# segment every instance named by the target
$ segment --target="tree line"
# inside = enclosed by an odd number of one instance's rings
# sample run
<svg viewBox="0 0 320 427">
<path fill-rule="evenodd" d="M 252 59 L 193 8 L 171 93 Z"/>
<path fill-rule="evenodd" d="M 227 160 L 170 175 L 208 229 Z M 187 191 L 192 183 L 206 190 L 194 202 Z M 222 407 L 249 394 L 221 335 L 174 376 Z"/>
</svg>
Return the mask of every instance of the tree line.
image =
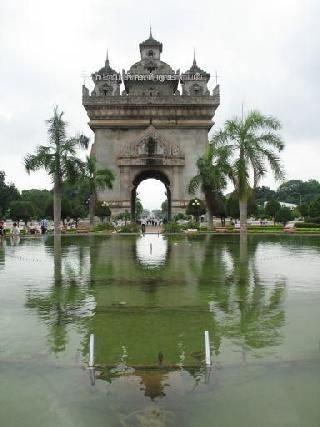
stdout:
<svg viewBox="0 0 320 427">
<path fill-rule="evenodd" d="M 284 172 L 279 155 L 285 145 L 279 133 L 281 126 L 279 121 L 271 116 L 266 116 L 257 111 L 251 111 L 244 117 L 236 117 L 226 121 L 223 127 L 215 132 L 204 153 L 197 161 L 197 173 L 188 184 L 189 194 L 196 194 L 200 188 L 205 198 L 201 203 L 201 211 L 207 210 L 209 227 L 212 228 L 212 216 L 240 218 L 241 230 L 246 231 L 247 215 L 261 217 L 265 215 L 275 218 L 274 208 L 278 210 L 279 201 L 299 205 L 299 213 L 308 218 L 320 217 L 318 207 L 320 203 L 320 183 L 315 180 L 304 181 L 300 180 L 283 181 L 277 190 L 273 190 L 268 187 L 258 185 L 269 169 L 277 180 L 284 180 Z M 101 217 L 110 215 L 110 208 L 104 203 L 97 202 L 97 191 L 112 188 L 115 173 L 108 169 L 99 169 L 94 154 L 86 157 L 85 161 L 79 160 L 78 151 L 82 149 L 88 149 L 89 140 L 84 134 L 68 138 L 63 112 L 56 107 L 52 117 L 47 121 L 49 141 L 49 145 L 39 145 L 33 154 L 29 154 L 23 159 L 27 173 L 41 169 L 45 169 L 52 181 L 53 190 L 24 190 L 20 193 L 13 183 L 5 183 L 5 173 L 0 170 L 0 217 L 8 216 L 14 220 L 27 220 L 44 217 L 54 218 L 55 230 L 59 234 L 61 218 L 83 218 L 89 214 L 91 227 L 96 214 Z M 228 195 L 223 194 L 229 181 L 233 184 L 234 190 Z M 139 213 L 143 210 L 141 203 L 137 198 L 137 209 Z M 191 200 L 189 214 L 193 209 Z M 265 208 L 263 202 L 269 202 Z"/>
</svg>

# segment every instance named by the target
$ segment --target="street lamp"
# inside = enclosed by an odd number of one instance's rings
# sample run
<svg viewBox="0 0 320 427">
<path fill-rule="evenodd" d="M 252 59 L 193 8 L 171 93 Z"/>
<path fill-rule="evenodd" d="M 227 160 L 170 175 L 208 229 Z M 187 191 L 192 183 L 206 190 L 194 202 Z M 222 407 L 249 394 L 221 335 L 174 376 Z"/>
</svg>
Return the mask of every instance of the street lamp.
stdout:
<svg viewBox="0 0 320 427">
<path fill-rule="evenodd" d="M 197 215 L 197 222 L 199 222 L 199 213 L 200 203 L 198 199 L 195 199 L 192 203 L 192 207 L 193 205 L 196 209 Z"/>
</svg>

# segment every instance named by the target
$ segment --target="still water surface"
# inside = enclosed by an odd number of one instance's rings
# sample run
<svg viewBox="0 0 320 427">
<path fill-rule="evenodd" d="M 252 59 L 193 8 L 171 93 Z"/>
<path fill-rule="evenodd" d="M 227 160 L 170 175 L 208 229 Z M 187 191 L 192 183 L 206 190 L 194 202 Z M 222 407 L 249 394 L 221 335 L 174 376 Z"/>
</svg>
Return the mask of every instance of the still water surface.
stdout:
<svg viewBox="0 0 320 427">
<path fill-rule="evenodd" d="M 48 427 L 127 426 L 140 427 L 190 426 L 209 427 L 294 426 L 320 427 L 320 238 L 309 236 L 250 236 L 247 243 L 240 244 L 238 236 L 212 236 L 170 237 L 147 235 L 143 237 L 64 236 L 54 242 L 52 237 L 22 239 L 18 241 L 7 239 L 0 247 L 0 425 L 8 427 Z M 213 367 L 206 370 L 204 363 L 204 329 L 210 332 Z M 95 333 L 96 369 L 91 372 L 87 366 L 90 333 Z"/>
</svg>

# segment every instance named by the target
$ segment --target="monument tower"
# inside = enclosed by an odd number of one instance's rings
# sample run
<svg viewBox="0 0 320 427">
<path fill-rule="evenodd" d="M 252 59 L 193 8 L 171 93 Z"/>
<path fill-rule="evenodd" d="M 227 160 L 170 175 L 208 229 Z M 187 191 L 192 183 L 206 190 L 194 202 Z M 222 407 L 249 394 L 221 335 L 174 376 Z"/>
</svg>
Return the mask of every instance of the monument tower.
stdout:
<svg viewBox="0 0 320 427">
<path fill-rule="evenodd" d="M 197 173 L 196 159 L 203 154 L 208 140 L 208 132 L 214 123 L 212 119 L 220 101 L 219 87 L 217 84 L 211 95 L 207 86 L 210 76 L 197 65 L 195 58 L 190 69 L 181 74 L 179 70 L 173 70 L 171 66 L 161 60 L 163 44 L 154 39 L 150 30 L 150 37 L 140 44 L 140 60 L 131 66 L 127 72 L 123 70 L 121 74 L 111 68 L 108 54 L 103 68 L 93 75 L 94 88 L 92 93 L 83 85 L 83 104 L 90 119 L 89 124 L 95 135 L 92 153 L 96 158 L 98 169 L 109 168 L 114 172 L 115 178 L 113 189 L 99 192 L 98 199 L 109 203 L 113 216 L 128 209 L 133 220 L 135 216 L 135 205 L 136 189 L 143 180 L 153 178 L 161 180 L 167 189 L 169 215 L 184 211 L 192 197 L 188 194 L 187 186 L 191 178 Z M 123 83 L 124 89 L 120 93 L 120 87 Z"/>
</svg>

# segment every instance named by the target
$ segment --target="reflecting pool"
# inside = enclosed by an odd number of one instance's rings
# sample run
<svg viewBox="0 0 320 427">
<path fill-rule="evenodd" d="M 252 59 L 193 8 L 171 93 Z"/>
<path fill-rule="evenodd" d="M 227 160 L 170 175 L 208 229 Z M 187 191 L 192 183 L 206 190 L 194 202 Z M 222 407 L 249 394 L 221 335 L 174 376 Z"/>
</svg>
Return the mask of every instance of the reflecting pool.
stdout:
<svg viewBox="0 0 320 427">
<path fill-rule="evenodd" d="M 0 247 L 0 425 L 15 427 L 131 426 L 136 427 L 194 426 L 201 427 L 301 426 L 320 427 L 320 238 L 315 236 L 249 236 L 247 241 L 240 241 L 238 236 L 147 236 L 64 236 L 55 240 L 49 236 L 4 241 Z M 213 364 L 209 369 L 204 362 L 204 330 L 209 331 Z M 88 369 L 89 335 L 95 335 L 95 369 Z"/>
</svg>

